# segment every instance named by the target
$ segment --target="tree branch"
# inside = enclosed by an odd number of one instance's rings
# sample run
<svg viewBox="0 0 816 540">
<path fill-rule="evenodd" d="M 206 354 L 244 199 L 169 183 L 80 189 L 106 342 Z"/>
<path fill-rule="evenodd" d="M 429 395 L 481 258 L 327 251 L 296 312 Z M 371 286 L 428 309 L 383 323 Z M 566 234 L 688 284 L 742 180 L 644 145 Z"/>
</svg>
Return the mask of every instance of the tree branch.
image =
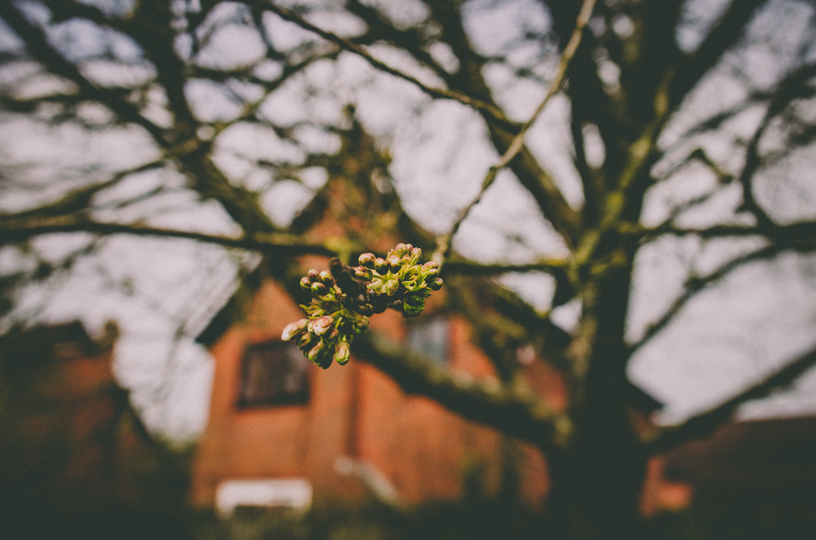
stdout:
<svg viewBox="0 0 816 540">
<path fill-rule="evenodd" d="M 504 128 L 515 132 L 518 128 L 515 122 L 510 121 L 498 107 L 454 90 L 432 87 L 425 84 L 414 77 L 394 68 L 375 58 L 361 46 L 347 39 L 313 25 L 295 12 L 287 8 L 271 3 L 266 3 L 259 0 L 242 0 L 242 2 L 254 8 L 271 11 L 282 18 L 316 34 L 325 39 L 334 43 L 366 60 L 372 67 L 413 84 L 423 92 L 433 98 L 451 99 L 478 110 L 486 115 Z"/>
<path fill-rule="evenodd" d="M 397 28 L 375 8 L 364 4 L 357 0 L 349 0 L 346 5 L 346 9 L 363 19 L 369 28 L 366 35 L 355 40 L 359 42 L 371 43 L 382 40 L 392 43 L 408 52 L 420 63 L 430 68 L 452 88 L 452 76 L 422 47 L 427 43 L 427 39 L 422 32 L 423 28 L 413 27 L 406 29 Z"/>
<path fill-rule="evenodd" d="M 656 321 L 648 327 L 643 337 L 639 341 L 628 348 L 628 355 L 630 356 L 653 338 L 670 323 L 685 305 L 699 292 L 710 285 L 724 278 L 734 270 L 750 262 L 771 258 L 784 251 L 791 250 L 803 252 L 816 251 L 816 236 L 807 235 L 799 238 L 785 238 L 764 248 L 736 258 L 724 264 L 716 270 L 704 277 L 695 277 L 686 281 L 683 293 L 677 298 L 669 309 Z M 811 230 L 814 225 L 808 224 Z"/>
<path fill-rule="evenodd" d="M 663 235 L 686 236 L 697 236 L 701 238 L 710 238 L 732 236 L 736 237 L 757 236 L 784 242 L 803 241 L 816 237 L 816 222 L 799 222 L 788 225 L 771 227 L 755 226 L 719 225 L 704 229 L 687 229 L 677 228 L 669 223 L 665 223 L 658 227 L 648 228 L 630 224 L 620 227 L 618 231 L 623 234 L 637 236 L 647 240 Z"/>
<path fill-rule="evenodd" d="M 759 6 L 765 3 L 765 0 L 745 0 L 732 3 L 716 27 L 710 32 L 697 50 L 680 63 L 668 91 L 668 109 L 673 110 L 678 107 L 685 97 L 697 84 L 707 71 L 713 67 L 727 50 L 736 43 L 743 34 L 746 26 Z"/>
<path fill-rule="evenodd" d="M 652 454 L 664 452 L 692 440 L 706 437 L 712 434 L 717 428 L 731 419 L 736 411 L 737 407 L 749 401 L 766 397 L 776 390 L 787 388 L 797 380 L 803 373 L 816 364 L 816 348 L 815 348 L 723 403 L 710 410 L 691 418 L 682 424 L 663 429 L 646 446 L 647 451 Z"/>
<path fill-rule="evenodd" d="M 778 86 L 770 103 L 767 111 L 748 145 L 747 150 L 746 162 L 739 177 L 743 190 L 743 202 L 741 208 L 753 214 L 761 226 L 776 227 L 777 225 L 760 205 L 753 194 L 753 177 L 762 165 L 762 158 L 759 154 L 759 145 L 761 139 L 772 120 L 784 110 L 792 100 L 802 95 L 802 91 L 806 89 L 808 80 L 816 74 L 816 64 L 809 64 L 801 67 L 783 79 Z"/>
<path fill-rule="evenodd" d="M 445 267 L 445 273 L 469 276 L 487 276 L 498 275 L 510 272 L 515 272 L 522 273 L 540 271 L 552 274 L 563 274 L 570 264 L 568 260 L 564 259 L 542 259 L 536 262 L 525 264 L 483 264 L 457 257 L 455 257 L 448 261 Z"/>
<path fill-rule="evenodd" d="M 116 91 L 99 88 L 81 74 L 77 67 L 63 58 L 48 42 L 43 31 L 29 23 L 13 6 L 10 2 L 0 2 L 0 17 L 7 22 L 18 36 L 25 42 L 27 50 L 36 60 L 54 73 L 77 84 L 85 98 L 98 101 L 104 104 L 117 114 L 122 121 L 134 123 L 145 129 L 160 146 L 164 147 L 168 146 L 161 129 L 141 115 L 135 106 L 121 99 L 121 94 Z"/>
<path fill-rule="evenodd" d="M 185 239 L 232 248 L 236 248 L 268 254 L 295 256 L 307 254 L 330 256 L 336 256 L 335 252 L 322 244 L 307 243 L 298 237 L 281 234 L 268 234 L 258 233 L 250 238 L 233 238 L 194 232 L 152 227 L 136 224 L 106 223 L 86 220 L 72 216 L 38 219 L 5 219 L 0 215 L 0 245 L 23 241 L 43 234 L 58 233 L 84 232 L 101 235 L 127 234 L 137 236 L 148 236 Z"/>
<path fill-rule="evenodd" d="M 567 45 L 561 55 L 558 68 L 547 90 L 545 96 L 529 119 L 522 126 L 518 133 L 513 137 L 504 153 L 496 163 L 489 168 L 476 197 L 462 209 L 448 232 L 437 239 L 437 250 L 432 258 L 443 266 L 446 260 L 450 257 L 452 249 L 452 239 L 473 207 L 480 202 L 485 192 L 493 183 L 499 171 L 508 165 L 519 153 L 523 147 L 525 135 L 534 123 L 549 101 L 560 89 L 567 69 L 580 44 L 584 29 L 589 20 L 595 5 L 595 0 L 584 0 L 581 10 L 576 21 L 575 28 Z M 574 236 L 575 230 L 564 230 L 561 220 L 555 216 L 568 213 L 564 210 L 570 208 L 564 203 L 549 205 L 558 208 L 558 212 L 545 212 L 569 243 Z M 548 190 L 548 199 L 562 201 L 564 200 L 554 183 Z"/>
<path fill-rule="evenodd" d="M 14 213 L 12 217 L 16 220 L 28 218 L 38 218 L 63 216 L 88 209 L 94 195 L 114 185 L 128 176 L 134 174 L 162 167 L 166 164 L 163 160 L 157 160 L 140 166 L 115 173 L 112 177 L 107 180 L 78 188 L 67 193 L 58 199 L 35 208 Z M 11 217 L 0 212 L 0 220 Z"/>
<path fill-rule="evenodd" d="M 372 332 L 354 340 L 353 352 L 362 359 L 378 368 L 398 383 L 405 392 L 426 396 L 468 419 L 490 426 L 507 434 L 533 443 L 544 451 L 564 446 L 571 433 L 572 425 L 569 417 L 551 410 L 533 391 L 505 386 L 495 379 L 478 381 L 441 368 L 422 356 L 406 351 L 404 347 Z"/>
</svg>

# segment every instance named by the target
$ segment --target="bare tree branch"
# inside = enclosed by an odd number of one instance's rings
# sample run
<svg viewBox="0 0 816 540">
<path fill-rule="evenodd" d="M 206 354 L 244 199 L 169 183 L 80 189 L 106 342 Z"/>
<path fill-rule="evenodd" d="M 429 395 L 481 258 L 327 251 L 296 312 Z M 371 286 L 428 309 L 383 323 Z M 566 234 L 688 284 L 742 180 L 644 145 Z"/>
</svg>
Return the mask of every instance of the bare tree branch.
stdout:
<svg viewBox="0 0 816 540">
<path fill-rule="evenodd" d="M 807 235 L 803 237 L 778 239 L 778 241 L 759 250 L 738 257 L 722 265 L 718 269 L 703 277 L 694 277 L 686 281 L 683 292 L 675 300 L 671 307 L 656 321 L 649 326 L 640 340 L 628 348 L 628 355 L 630 356 L 651 340 L 672 321 L 686 304 L 699 292 L 716 282 L 726 277 L 733 271 L 751 262 L 768 259 L 788 250 L 803 252 L 811 252 L 816 250 L 816 236 Z M 807 224 L 806 230 L 812 230 L 815 224 Z"/>
<path fill-rule="evenodd" d="M 130 169 L 118 172 L 107 180 L 72 190 L 58 199 L 35 208 L 14 213 L 12 217 L 16 220 L 26 218 L 57 217 L 87 210 L 94 195 L 114 185 L 123 179 L 130 175 L 159 168 L 165 165 L 164 160 L 158 160 Z M 0 213 L 0 221 L 11 216 Z"/>
<path fill-rule="evenodd" d="M 368 31 L 365 35 L 355 39 L 356 43 L 372 43 L 382 40 L 392 43 L 411 54 L 415 60 L 431 69 L 452 88 L 453 78 L 423 47 L 427 41 L 420 28 L 413 27 L 408 29 L 398 28 L 385 18 L 381 14 L 376 8 L 364 4 L 357 0 L 349 0 L 345 7 L 351 12 L 363 19 L 368 26 Z"/>
<path fill-rule="evenodd" d="M 730 399 L 712 409 L 693 417 L 679 425 L 666 428 L 660 431 L 653 440 L 647 442 L 646 448 L 649 453 L 653 454 L 667 451 L 689 441 L 709 436 L 720 426 L 731 419 L 736 411 L 737 407 L 749 401 L 763 398 L 768 396 L 775 391 L 786 388 L 795 382 L 799 377 L 816 364 L 816 348 L 804 354 Z"/>
<path fill-rule="evenodd" d="M 445 270 L 445 274 L 453 274 L 471 276 L 486 276 L 497 275 L 510 272 L 518 272 L 522 273 L 540 271 L 552 274 L 563 274 L 568 267 L 570 263 L 567 259 L 543 259 L 536 262 L 524 264 L 482 264 L 454 256 L 446 263 Z"/>
<path fill-rule="evenodd" d="M 20 220 L 0 218 L 0 245 L 10 243 L 23 241 L 42 234 L 80 232 L 104 235 L 125 234 L 137 236 L 148 236 L 186 239 L 228 247 L 279 255 L 299 255 L 308 254 L 330 256 L 335 256 L 336 252 L 321 244 L 308 243 L 297 237 L 278 233 L 272 234 L 257 233 L 250 238 L 233 238 L 179 230 L 151 227 L 138 224 L 127 224 L 96 222 L 73 216 L 64 216 L 55 218 L 25 219 Z"/>
<path fill-rule="evenodd" d="M 570 418 L 552 410 L 534 393 L 528 389 L 507 387 L 494 379 L 478 381 L 441 368 L 422 356 L 406 351 L 404 347 L 374 333 L 370 332 L 354 340 L 353 352 L 391 377 L 408 393 L 423 395 L 437 401 L 447 408 L 469 419 L 495 428 L 507 434 L 530 442 L 544 450 L 557 448 L 565 443 L 572 429 Z"/>
<path fill-rule="evenodd" d="M 619 231 L 624 234 L 640 237 L 646 240 L 663 235 L 686 236 L 696 236 L 703 238 L 728 237 L 728 236 L 739 237 L 754 236 L 782 242 L 805 241 L 816 237 L 816 222 L 808 221 L 783 226 L 769 227 L 729 225 L 720 225 L 702 229 L 684 229 L 675 227 L 668 222 L 658 227 L 650 228 L 628 225 L 619 227 Z"/>
<path fill-rule="evenodd" d="M 575 28 L 567 45 L 561 55 L 558 69 L 547 90 L 545 96 L 529 119 L 524 123 L 519 131 L 512 139 L 498 162 L 491 166 L 482 182 L 480 190 L 476 197 L 462 209 L 448 232 L 437 239 L 437 249 L 433 258 L 443 266 L 446 260 L 450 257 L 452 249 L 452 239 L 471 210 L 482 198 L 487 189 L 492 185 L 499 171 L 508 165 L 519 153 L 522 149 L 526 133 L 535 122 L 551 98 L 559 91 L 568 67 L 580 44 L 584 29 L 589 20 L 595 5 L 595 0 L 584 0 L 581 10 L 576 21 Z M 552 186 L 558 198 L 562 198 L 556 187 Z M 558 228 L 560 220 L 553 218 L 554 225 Z M 568 240 L 573 235 L 567 235 Z M 574 231 L 562 231 L 567 232 L 574 233 Z"/>
<path fill-rule="evenodd" d="M 259 0 L 241 0 L 246 4 L 254 8 L 272 11 L 285 20 L 292 22 L 305 29 L 315 33 L 321 37 L 337 44 L 343 48 L 358 55 L 369 63 L 372 67 L 406 81 L 412 84 L 431 97 L 447 99 L 451 99 L 478 110 L 485 114 L 499 125 L 514 132 L 518 129 L 517 125 L 508 119 L 498 107 L 467 95 L 458 91 L 428 86 L 414 77 L 394 68 L 375 58 L 361 46 L 347 39 L 313 25 L 295 12 L 287 8 L 271 3 L 266 3 Z"/>
<path fill-rule="evenodd" d="M 745 0 L 737 2 L 732 2 L 726 12 L 721 18 L 716 27 L 708 34 L 703 42 L 694 53 L 680 62 L 668 90 L 668 98 L 667 109 L 672 110 L 676 109 L 691 90 L 714 65 L 719 62 L 723 54 L 730 48 L 743 36 L 746 26 L 759 6 L 765 3 L 765 0 Z"/>
<path fill-rule="evenodd" d="M 775 91 L 774 96 L 759 126 L 748 144 L 746 162 L 740 175 L 739 180 L 743 188 L 743 203 L 741 208 L 748 211 L 755 216 L 760 226 L 769 227 L 778 227 L 770 216 L 761 206 L 754 196 L 753 191 L 753 178 L 762 165 L 762 158 L 759 153 L 759 144 L 761 139 L 772 120 L 786 108 L 792 100 L 802 95 L 803 91 L 807 91 L 807 81 L 816 75 L 816 64 L 803 65 L 782 80 Z"/>
<path fill-rule="evenodd" d="M 76 66 L 63 58 L 48 42 L 42 30 L 29 23 L 13 6 L 11 2 L 0 2 L 0 15 L 26 44 L 28 52 L 39 62 L 56 74 L 73 82 L 79 86 L 81 92 L 87 99 L 91 99 L 101 102 L 117 114 L 122 121 L 134 123 L 145 129 L 159 145 L 165 148 L 168 144 L 161 129 L 141 115 L 136 107 L 122 99 L 122 93 L 118 91 L 99 88 L 80 73 Z"/>
</svg>

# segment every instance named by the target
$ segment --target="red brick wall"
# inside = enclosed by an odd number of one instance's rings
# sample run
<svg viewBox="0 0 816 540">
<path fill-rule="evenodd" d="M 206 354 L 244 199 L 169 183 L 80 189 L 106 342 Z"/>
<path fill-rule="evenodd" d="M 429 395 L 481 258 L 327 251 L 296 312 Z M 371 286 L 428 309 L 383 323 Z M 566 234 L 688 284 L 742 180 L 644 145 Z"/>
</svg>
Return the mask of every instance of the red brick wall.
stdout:
<svg viewBox="0 0 816 540">
<path fill-rule="evenodd" d="M 334 469 L 335 458 L 346 455 L 368 462 L 384 474 L 407 503 L 462 495 L 462 476 L 468 463 L 482 462 L 487 487 L 495 492 L 500 483 L 502 436 L 494 430 L 465 421 L 425 398 L 405 395 L 393 381 L 371 366 L 353 358 L 347 366 L 310 370 L 311 396 L 308 405 L 270 407 L 241 410 L 236 408 L 241 358 L 246 345 L 280 337 L 282 327 L 304 315 L 274 283 L 264 284 L 246 321 L 231 328 L 212 349 L 216 362 L 209 422 L 200 444 L 193 474 L 193 502 L 198 505 L 212 505 L 216 487 L 223 479 L 304 477 L 311 480 L 316 498 L 359 497 L 363 492 L 360 485 L 339 476 Z M 451 368 L 478 377 L 494 376 L 491 364 L 468 340 L 470 330 L 463 321 L 454 319 L 450 327 Z M 546 469 L 538 453 L 526 447 L 520 467 L 523 477 L 522 489 L 527 500 L 537 502 L 547 490 Z M 401 340 L 405 331 L 401 316 L 393 311 L 372 318 L 372 328 Z"/>
</svg>

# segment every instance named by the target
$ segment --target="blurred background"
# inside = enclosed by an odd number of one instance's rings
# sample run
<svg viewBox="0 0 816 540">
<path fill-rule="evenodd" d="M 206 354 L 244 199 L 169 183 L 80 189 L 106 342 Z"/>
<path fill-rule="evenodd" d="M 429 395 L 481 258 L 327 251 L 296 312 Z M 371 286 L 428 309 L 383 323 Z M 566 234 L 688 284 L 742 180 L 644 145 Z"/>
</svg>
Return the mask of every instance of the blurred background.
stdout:
<svg viewBox="0 0 816 540">
<path fill-rule="evenodd" d="M 0 536 L 10 538 L 504 538 L 808 538 L 816 523 L 816 97 L 816 3 L 811 0 L 302 0 L 12 0 L 0 3 Z M 383 256 L 399 242 L 411 242 L 440 264 L 446 285 L 415 320 L 390 311 L 372 318 L 370 333 L 393 343 L 359 339 L 351 364 L 320 370 L 280 337 L 284 325 L 303 317 L 298 281 L 310 268 L 325 269 L 334 255 L 352 266 L 363 251 Z"/>
</svg>

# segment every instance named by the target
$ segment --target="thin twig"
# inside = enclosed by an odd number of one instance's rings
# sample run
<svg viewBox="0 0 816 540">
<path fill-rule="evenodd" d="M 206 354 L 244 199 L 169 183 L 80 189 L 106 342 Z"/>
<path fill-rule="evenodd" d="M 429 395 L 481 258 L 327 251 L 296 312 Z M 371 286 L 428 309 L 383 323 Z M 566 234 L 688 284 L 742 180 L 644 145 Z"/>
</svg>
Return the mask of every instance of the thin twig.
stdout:
<svg viewBox="0 0 816 540">
<path fill-rule="evenodd" d="M 109 223 L 76 219 L 69 217 L 24 220 L 0 220 L 0 245 L 23 241 L 42 234 L 57 233 L 84 232 L 101 235 L 125 234 L 137 236 L 152 236 L 183 239 L 218 245 L 229 248 L 236 248 L 265 253 L 296 255 L 311 254 L 315 255 L 336 256 L 336 252 L 321 244 L 306 243 L 299 238 L 278 234 L 257 234 L 250 238 L 235 238 L 194 232 L 152 227 L 136 224 Z"/>
<path fill-rule="evenodd" d="M 503 127 L 515 131 L 519 126 L 508 119 L 498 107 L 489 103 L 477 99 L 455 90 L 428 86 L 414 77 L 388 65 L 374 57 L 361 46 L 336 34 L 320 28 L 310 23 L 294 11 L 272 3 L 265 3 L 258 0 L 242 0 L 251 6 L 272 11 L 282 18 L 316 34 L 325 39 L 334 43 L 366 60 L 370 65 L 379 70 L 404 80 L 414 85 L 428 95 L 434 98 L 453 99 L 463 104 L 476 109 L 488 115 Z"/>
<path fill-rule="evenodd" d="M 683 291 L 661 317 L 648 327 L 639 341 L 631 345 L 628 349 L 628 356 L 632 355 L 650 341 L 672 321 L 695 295 L 704 289 L 728 276 L 735 270 L 754 261 L 770 259 L 785 251 L 812 252 L 816 249 L 816 242 L 812 237 L 807 238 L 794 238 L 771 244 L 763 248 L 738 257 L 725 263 L 717 269 L 703 277 L 692 277 L 686 281 Z"/>
<path fill-rule="evenodd" d="M 679 425 L 666 428 L 660 432 L 656 438 L 647 444 L 647 451 L 651 454 L 667 451 L 691 440 L 704 438 L 710 435 L 720 426 L 731 418 L 739 406 L 746 402 L 766 397 L 776 390 L 788 388 L 816 363 L 816 349 L 812 349 L 723 403 L 705 412 L 691 418 Z"/>
<path fill-rule="evenodd" d="M 449 274 L 453 274 L 473 276 L 486 276 L 502 274 L 511 272 L 522 273 L 534 272 L 538 271 L 552 274 L 565 272 L 571 262 L 567 259 L 547 258 L 534 262 L 525 264 L 481 264 L 468 260 L 455 258 L 447 262 L 446 271 Z"/>
<path fill-rule="evenodd" d="M 549 101 L 560 89 L 568 67 L 581 41 L 584 29 L 588 22 L 594 8 L 595 0 L 584 0 L 581 10 L 576 21 L 576 25 L 568 43 L 561 56 L 558 69 L 548 88 L 545 96 L 528 121 L 523 125 L 497 163 L 490 167 L 482 183 L 481 189 L 477 195 L 468 205 L 463 208 L 448 233 L 437 239 L 437 248 L 433 258 L 442 266 L 449 257 L 452 250 L 452 238 L 458 231 L 462 223 L 474 206 L 479 203 L 487 189 L 492 185 L 499 171 L 508 165 L 518 154 L 522 149 L 526 133 L 535 122 Z"/>
</svg>

